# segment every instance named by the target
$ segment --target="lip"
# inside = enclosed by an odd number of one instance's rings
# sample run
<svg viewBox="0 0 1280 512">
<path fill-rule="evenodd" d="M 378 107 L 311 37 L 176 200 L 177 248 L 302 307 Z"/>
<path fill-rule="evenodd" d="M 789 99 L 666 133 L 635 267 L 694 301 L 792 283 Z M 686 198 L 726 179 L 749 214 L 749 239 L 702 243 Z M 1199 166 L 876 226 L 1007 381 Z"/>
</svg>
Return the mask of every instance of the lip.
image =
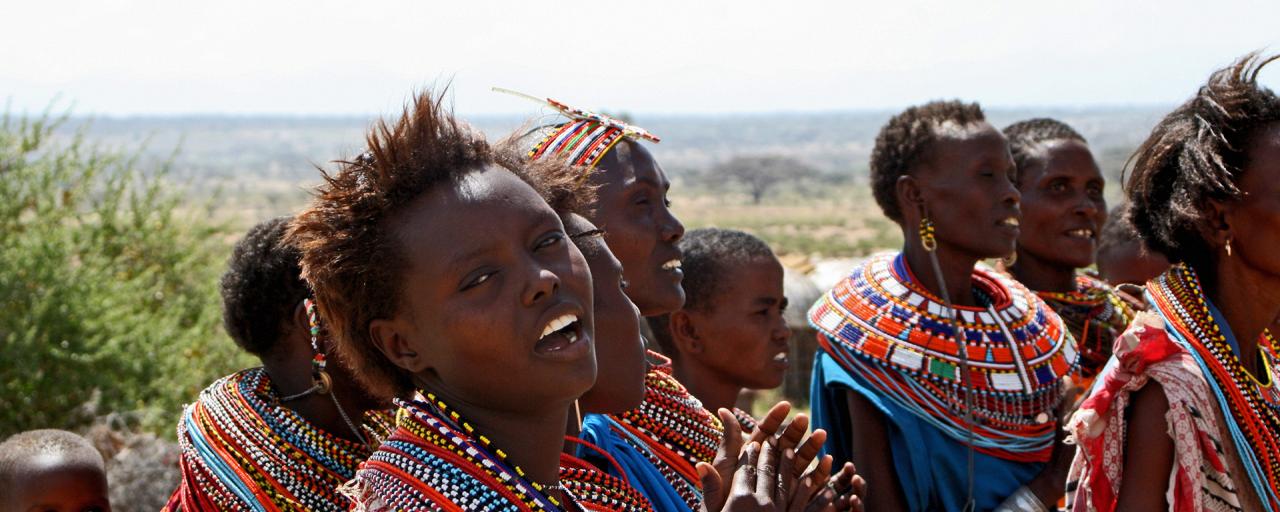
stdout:
<svg viewBox="0 0 1280 512">
<path fill-rule="evenodd" d="M 776 369 L 782 370 L 786 370 L 790 368 L 789 352 L 781 352 L 776 354 L 769 360 L 769 364 Z"/>
<path fill-rule="evenodd" d="M 681 266 L 677 264 L 674 268 L 670 268 L 669 264 L 674 261 L 679 262 L 682 258 L 682 253 L 676 246 L 666 246 L 670 250 L 663 251 L 658 255 L 656 267 L 660 273 L 668 274 L 678 279 L 683 277 L 683 270 Z"/>
<path fill-rule="evenodd" d="M 558 361 L 573 361 L 589 355 L 593 341 L 585 328 L 584 310 L 581 306 L 571 302 L 565 301 L 548 308 L 540 318 L 531 336 L 533 340 L 531 349 L 535 356 L 540 358 Z M 540 347 L 543 341 L 542 332 L 552 321 L 568 314 L 576 316 L 577 320 L 572 324 L 572 331 L 576 337 L 576 340 L 561 348 L 554 350 L 546 350 Z M 552 334 L 548 336 L 564 336 L 560 334 Z"/>
<path fill-rule="evenodd" d="M 1064 231 L 1063 235 L 1067 238 L 1078 240 L 1096 241 L 1098 236 L 1098 232 L 1096 228 L 1090 227 L 1077 227 Z M 1086 234 L 1081 232 L 1088 232 Z"/>
</svg>

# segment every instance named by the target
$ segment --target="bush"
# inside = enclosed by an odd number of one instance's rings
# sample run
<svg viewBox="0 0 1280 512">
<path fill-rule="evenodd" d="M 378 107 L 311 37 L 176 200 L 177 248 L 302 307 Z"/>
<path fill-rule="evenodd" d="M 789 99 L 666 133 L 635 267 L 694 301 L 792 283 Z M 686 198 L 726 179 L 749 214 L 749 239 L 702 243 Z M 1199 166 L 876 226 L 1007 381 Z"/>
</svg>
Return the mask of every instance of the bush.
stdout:
<svg viewBox="0 0 1280 512">
<path fill-rule="evenodd" d="M 227 253 L 226 230 L 200 216 L 204 209 L 187 204 L 184 194 L 165 179 L 167 164 L 145 171 L 139 169 L 139 151 L 104 150 L 85 141 L 83 129 L 68 138 L 54 135 L 67 118 L 52 118 L 46 113 L 38 118 L 14 118 L 6 113 L 0 125 L 0 404 L 0 438 L 32 428 L 76 429 L 88 425 L 95 415 L 124 411 L 136 413 L 145 429 L 171 437 L 182 406 L 213 379 L 250 363 L 221 332 L 217 280 Z"/>
</svg>

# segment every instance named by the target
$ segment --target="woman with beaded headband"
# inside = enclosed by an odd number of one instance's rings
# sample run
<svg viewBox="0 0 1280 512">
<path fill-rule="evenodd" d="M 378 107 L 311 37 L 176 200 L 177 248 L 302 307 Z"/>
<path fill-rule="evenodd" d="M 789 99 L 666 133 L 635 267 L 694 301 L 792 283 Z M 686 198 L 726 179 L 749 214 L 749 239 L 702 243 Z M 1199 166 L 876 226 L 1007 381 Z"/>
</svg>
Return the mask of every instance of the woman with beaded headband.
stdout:
<svg viewBox="0 0 1280 512">
<path fill-rule="evenodd" d="M 1262 58 L 1255 52 L 1214 73 L 1195 95 L 1164 118 L 1134 155 L 1126 186 L 1132 224 L 1148 248 L 1166 256 L 1174 266 L 1145 285 L 1149 310 L 1139 314 L 1114 346 L 1119 364 L 1107 369 L 1069 426 L 1079 450 L 1071 469 L 1076 485 L 1073 510 L 1280 510 L 1280 389 L 1276 384 L 1277 346 L 1267 329 L 1280 311 L 1280 179 L 1280 97 L 1256 82 L 1261 68 L 1278 57 Z"/>
<path fill-rule="evenodd" d="M 670 441 L 688 433 L 677 424 L 675 429 L 658 429 L 649 421 L 639 427 L 607 415 L 621 415 L 635 420 L 637 408 L 669 406 L 658 399 L 669 399 L 669 393 L 687 394 L 667 371 L 651 371 L 646 379 L 644 343 L 639 331 L 639 311 L 618 285 L 624 273 L 607 242 L 608 232 L 576 212 L 561 212 L 564 223 L 572 232 L 596 233 L 576 238 L 594 273 L 596 311 L 596 359 L 600 373 L 595 385 L 579 400 L 580 410 L 586 417 L 569 426 L 571 433 L 581 436 L 571 442 L 582 447 L 582 456 L 604 470 L 631 481 L 661 511 L 698 507 L 699 463 L 707 463 L 706 458 L 690 461 L 671 452 L 681 446 Z M 592 157 L 553 155 L 534 148 L 535 161 L 572 161 L 582 174 L 581 182 L 590 182 L 591 164 L 608 156 L 608 150 L 630 134 L 645 134 L 649 140 L 658 140 L 642 130 L 601 115 L 573 109 L 548 99 L 548 103 L 583 123 L 571 123 L 550 129 L 549 140 L 577 131 L 582 132 L 580 146 L 606 145 L 602 153 Z M 805 475 L 796 470 L 797 483 L 786 499 L 821 509 L 825 506 L 841 509 L 855 507 L 863 484 L 849 466 L 829 478 L 833 488 L 822 489 L 831 468 L 829 457 Z M 825 433 L 805 437 L 805 419 L 782 426 L 788 408 L 778 406 L 749 440 L 759 443 L 773 435 L 777 452 L 795 451 L 794 466 L 805 467 L 817 454 Z M 717 462 L 722 471 L 703 471 L 703 477 L 719 477 L 707 485 L 723 490 L 707 505 L 710 509 L 735 508 L 735 499 L 740 497 L 723 478 L 736 468 L 727 452 L 738 453 L 741 442 L 721 450 L 728 457 Z M 643 229 L 644 220 L 621 218 L 613 224 L 629 224 L 619 232 L 649 234 L 659 243 L 663 232 Z M 621 192 L 595 182 L 593 190 L 603 196 L 588 213 L 600 217 L 600 208 Z M 626 292 L 641 288 L 639 302 L 661 303 L 644 289 L 664 291 L 663 283 L 643 285 L 626 284 Z M 639 179 L 655 183 L 666 182 L 657 166 L 639 170 Z M 677 406 L 696 408 L 694 419 L 707 416 L 693 398 L 680 398 Z M 637 261 L 636 243 L 621 243 L 629 261 Z M 617 165 L 614 169 L 627 168 L 627 173 L 637 173 L 633 165 Z M 518 146 L 523 137 L 511 137 L 508 142 Z M 652 283 L 653 276 L 640 273 L 638 277 Z M 684 466 L 688 476 L 668 466 Z M 680 495 L 674 482 L 690 494 Z M 735 429 L 731 439 L 742 439 Z M 688 417 L 677 411 L 676 420 Z M 626 307 L 614 307 L 614 303 L 625 303 Z M 662 389 L 652 387 L 656 380 Z"/>
<path fill-rule="evenodd" d="M 1020 191 L 1022 215 L 1016 257 L 1005 265 L 1007 271 L 1017 280 L 1033 290 L 1061 317 L 1076 340 L 1081 360 L 1081 378 L 1076 384 L 1086 390 L 1109 359 L 1115 338 L 1126 328 L 1134 313 L 1134 307 L 1104 281 L 1077 271 L 1094 263 L 1101 231 L 1108 217 L 1104 195 L 1105 180 L 1084 138 L 1068 125 L 1053 119 L 1037 118 L 1014 123 L 1004 129 L 1016 167 L 1014 180 Z"/>
<path fill-rule="evenodd" d="M 337 489 L 355 475 L 357 465 L 368 457 L 389 429 L 391 417 L 382 402 L 368 397 L 344 368 L 329 365 L 325 358 L 330 346 L 300 273 L 298 250 L 281 243 L 290 219 L 286 217 L 264 222 L 252 228 L 236 246 L 221 284 L 226 329 L 236 343 L 262 360 L 264 366 L 238 372 L 214 382 L 185 411 L 178 427 L 182 479 L 165 510 L 347 510 L 351 504 Z"/>
<path fill-rule="evenodd" d="M 909 108 L 890 119 L 878 134 L 870 163 L 873 193 L 884 213 L 902 227 L 905 242 L 901 253 L 874 255 L 822 297 L 809 311 L 810 321 L 819 332 L 820 349 L 814 364 L 811 401 L 815 425 L 831 433 L 825 448 L 840 461 L 853 460 L 863 473 L 876 476 L 866 499 L 871 510 L 1047 510 L 1061 498 L 1069 454 L 1056 449 L 1055 428 L 1063 381 L 1078 365 L 1074 342 L 1057 316 L 1035 294 L 1012 279 L 976 266 L 983 259 L 1011 254 L 1019 232 L 1019 195 L 1010 178 L 1015 169 L 1004 136 L 985 121 L 979 105 L 954 101 L 939 101 Z"/>
</svg>

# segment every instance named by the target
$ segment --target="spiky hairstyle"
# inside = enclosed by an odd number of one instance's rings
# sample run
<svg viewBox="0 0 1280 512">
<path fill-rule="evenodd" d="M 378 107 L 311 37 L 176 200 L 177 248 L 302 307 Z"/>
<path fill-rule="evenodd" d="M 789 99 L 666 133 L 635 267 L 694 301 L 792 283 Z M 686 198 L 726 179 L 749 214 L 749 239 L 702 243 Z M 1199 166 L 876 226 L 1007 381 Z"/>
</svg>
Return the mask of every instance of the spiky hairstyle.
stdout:
<svg viewBox="0 0 1280 512">
<path fill-rule="evenodd" d="M 1003 130 L 1004 135 L 1008 139 L 1012 156 L 1015 163 L 1015 170 L 1014 181 L 1020 186 L 1023 173 L 1029 166 L 1037 155 L 1037 146 L 1050 141 L 1077 141 L 1087 145 L 1085 138 L 1067 124 L 1051 118 L 1034 118 L 1028 120 L 1020 121 L 1010 125 Z"/>
<path fill-rule="evenodd" d="M 312 287 L 320 311 L 335 339 L 338 355 L 371 394 L 381 398 L 403 396 L 413 390 L 412 376 L 383 356 L 369 335 L 369 325 L 375 319 L 392 317 L 401 307 L 403 278 L 408 258 L 396 235 L 395 220 L 415 199 L 439 186 L 449 186 L 467 173 L 488 167 L 504 168 L 523 180 L 559 211 L 577 211 L 590 201 L 575 176 L 576 170 L 558 162 L 525 163 L 519 155 L 491 147 L 480 133 L 455 119 L 443 102 L 444 94 L 419 93 L 395 122 L 377 121 L 366 137 L 368 151 L 352 161 L 340 161 L 336 174 L 322 172 L 324 180 L 310 206 L 295 218 L 287 239 L 302 251 L 302 275 Z"/>
<path fill-rule="evenodd" d="M 235 246 L 226 271 L 220 279 L 224 328 L 237 345 L 250 353 L 261 356 L 271 352 L 284 332 L 283 324 L 292 318 L 292 312 L 307 296 L 309 291 L 300 274 L 300 252 L 294 247 L 283 242 L 284 236 L 289 226 L 290 217 L 279 217 L 255 225 Z"/>
<path fill-rule="evenodd" d="M 913 106 L 894 116 L 882 127 L 876 138 L 870 161 L 870 175 L 875 200 L 888 218 L 901 223 L 902 213 L 896 195 L 896 183 L 901 176 L 908 175 L 920 163 L 930 156 L 930 149 L 938 137 L 939 128 L 949 125 L 960 127 L 974 123 L 985 121 L 985 115 L 978 104 L 953 100 L 929 102 L 923 105 Z"/>
<path fill-rule="evenodd" d="M 1270 90 L 1256 83 L 1261 69 L 1280 55 L 1264 58 L 1255 52 L 1244 56 L 1230 66 L 1214 72 L 1193 97 L 1163 118 L 1133 156 L 1125 186 L 1130 205 L 1130 221 L 1148 248 L 1162 254 L 1172 262 L 1185 262 L 1200 271 L 1207 271 L 1216 249 L 1204 236 L 1210 231 L 1206 214 L 1212 201 L 1231 202 L 1241 200 L 1242 194 L 1238 186 L 1247 157 L 1247 143 L 1258 130 L 1280 119 L 1280 99 Z"/>
<path fill-rule="evenodd" d="M 764 259 L 777 259 L 767 243 L 752 234 L 732 229 L 702 228 L 687 232 L 678 244 L 682 252 L 681 259 L 684 275 L 681 285 L 687 297 L 682 309 L 707 312 L 712 309 L 716 298 L 726 286 L 730 279 L 739 279 L 743 276 L 725 275 L 728 266 Z M 666 355 L 674 358 L 678 355 L 669 328 L 669 314 L 647 318 L 659 346 Z"/>
</svg>

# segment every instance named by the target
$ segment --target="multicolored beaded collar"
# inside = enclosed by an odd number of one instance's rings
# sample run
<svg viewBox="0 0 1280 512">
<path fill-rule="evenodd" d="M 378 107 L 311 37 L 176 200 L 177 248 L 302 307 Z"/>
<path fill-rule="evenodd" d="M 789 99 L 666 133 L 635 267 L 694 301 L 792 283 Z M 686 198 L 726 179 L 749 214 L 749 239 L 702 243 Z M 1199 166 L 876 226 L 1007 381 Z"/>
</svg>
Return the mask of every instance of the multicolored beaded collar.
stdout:
<svg viewBox="0 0 1280 512">
<path fill-rule="evenodd" d="M 644 129 L 606 115 L 582 109 L 574 108 L 549 98 L 542 99 L 507 89 L 494 88 L 494 91 L 510 94 L 528 99 L 550 106 L 569 119 L 568 122 L 544 128 L 548 134 L 529 151 L 528 156 L 532 161 L 549 156 L 562 156 L 572 165 L 594 169 L 604 155 L 624 138 L 643 139 L 658 143 L 661 139 Z"/>
<path fill-rule="evenodd" d="M 1036 292 L 1061 318 L 1076 340 L 1081 360 L 1081 373 L 1086 381 L 1076 383 L 1087 389 L 1089 383 L 1106 364 L 1110 358 L 1115 340 L 1125 329 L 1134 316 L 1134 309 L 1117 295 L 1107 283 L 1087 275 L 1081 274 L 1076 277 L 1076 290 L 1069 292 Z"/>
<path fill-rule="evenodd" d="M 295 510 L 346 511 L 351 503 L 339 494 L 338 488 L 355 475 L 356 467 L 371 453 L 365 444 L 335 437 L 319 429 L 279 403 L 265 370 L 256 367 L 220 379 L 201 392 L 199 400 L 187 408 L 178 427 L 179 443 L 182 449 L 181 462 L 182 481 L 165 510 Z M 363 417 L 364 436 L 380 440 L 391 428 L 391 414 L 386 411 L 371 411 Z"/>
<path fill-rule="evenodd" d="M 1046 461 L 1052 450 L 1054 412 L 1060 400 L 1061 380 L 1077 371 L 1078 357 L 1074 341 L 1060 320 L 1035 294 L 1014 280 L 976 267 L 973 273 L 975 292 L 986 299 L 986 308 L 956 307 L 963 345 L 957 343 L 946 317 L 947 307 L 918 283 L 899 254 L 874 255 L 815 303 L 809 314 L 810 323 L 821 332 L 820 346 L 850 372 L 866 380 L 887 397 L 960 442 L 967 441 L 969 427 L 975 429 L 974 449 L 1007 460 Z M 969 363 L 976 425 L 967 425 L 964 418 L 965 384 L 960 371 L 960 348 L 965 349 Z"/>
<path fill-rule="evenodd" d="M 700 461 L 711 463 L 724 435 L 723 426 L 717 416 L 703 408 L 701 402 L 674 378 L 669 358 L 649 351 L 649 358 L 657 362 L 646 374 L 646 398 L 640 407 L 612 417 L 624 428 L 634 434 L 626 439 L 638 438 L 645 442 L 647 446 L 636 446 L 661 472 L 692 509 L 697 510 L 702 501 L 700 480 L 696 471 L 696 463 Z"/>
<path fill-rule="evenodd" d="M 1165 320 L 1174 341 L 1191 353 L 1208 379 L 1250 480 L 1268 511 L 1280 510 L 1280 394 L 1277 390 L 1276 349 L 1273 337 L 1265 330 L 1258 342 L 1262 382 L 1247 371 L 1212 313 L 1195 272 L 1183 264 L 1176 264 L 1163 274 L 1147 284 L 1148 300 Z"/>
<path fill-rule="evenodd" d="M 560 483 L 574 498 L 580 506 L 590 511 L 611 512 L 652 512 L 653 508 L 641 493 L 621 479 L 602 471 L 595 466 L 577 457 L 562 453 L 559 473 Z M 605 460 L 614 467 L 618 474 L 625 477 L 625 473 L 613 458 L 600 448 L 583 440 L 570 436 L 565 436 L 566 442 L 578 445 L 595 457 Z"/>
<path fill-rule="evenodd" d="M 449 510 L 559 511 L 562 505 L 540 484 L 529 480 L 522 469 L 507 460 L 506 454 L 433 394 L 427 394 L 412 400 L 397 400 L 396 429 L 359 469 L 357 480 L 351 483 L 348 490 L 364 508 L 372 511 L 440 509 Z"/>
</svg>

